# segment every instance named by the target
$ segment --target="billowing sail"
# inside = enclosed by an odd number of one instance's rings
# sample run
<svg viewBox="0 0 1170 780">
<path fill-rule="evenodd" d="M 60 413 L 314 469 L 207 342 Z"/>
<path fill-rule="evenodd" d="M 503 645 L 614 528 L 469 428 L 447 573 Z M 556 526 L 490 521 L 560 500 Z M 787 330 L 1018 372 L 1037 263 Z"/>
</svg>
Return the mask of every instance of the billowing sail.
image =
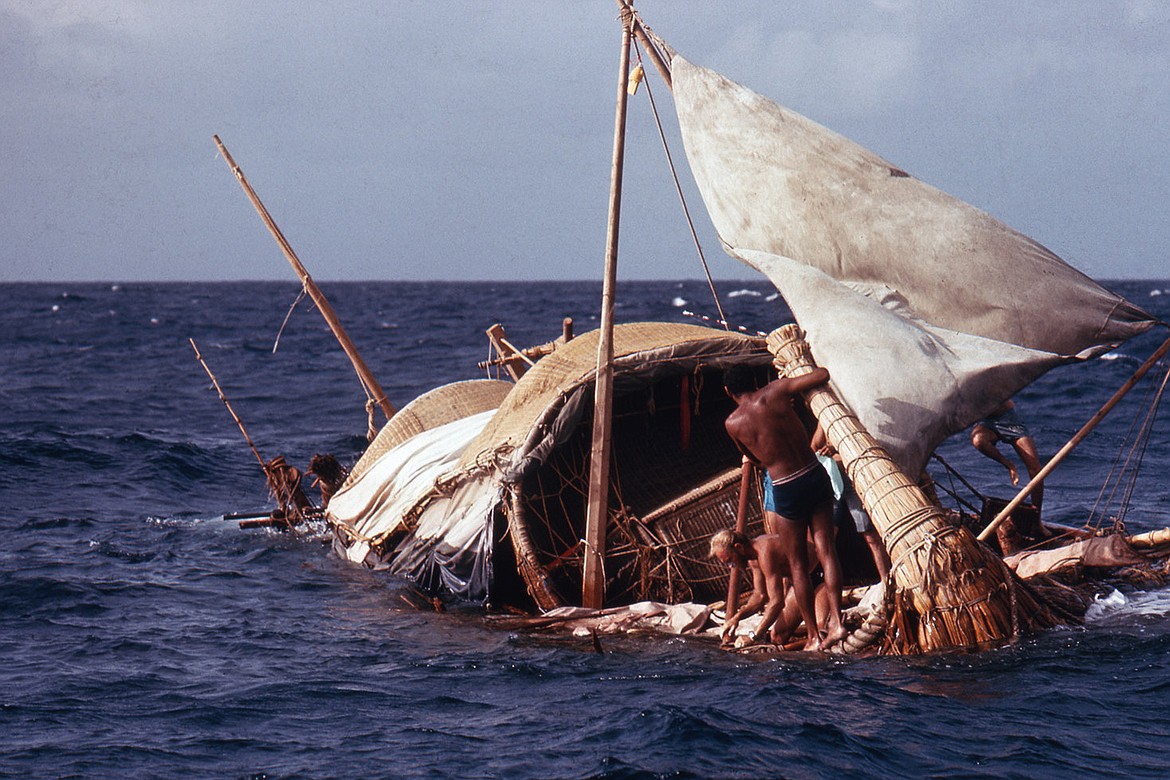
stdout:
<svg viewBox="0 0 1170 780">
<path fill-rule="evenodd" d="M 818 363 L 828 368 L 838 393 L 909 475 L 918 473 L 938 442 L 970 424 L 1054 365 L 1099 354 L 1154 325 L 1150 315 L 1099 285 L 1042 246 L 981 211 L 918 180 L 855 143 L 711 71 L 695 66 L 675 53 L 671 62 L 674 96 L 687 155 L 699 189 L 726 251 L 770 277 L 805 331 Z"/>
</svg>

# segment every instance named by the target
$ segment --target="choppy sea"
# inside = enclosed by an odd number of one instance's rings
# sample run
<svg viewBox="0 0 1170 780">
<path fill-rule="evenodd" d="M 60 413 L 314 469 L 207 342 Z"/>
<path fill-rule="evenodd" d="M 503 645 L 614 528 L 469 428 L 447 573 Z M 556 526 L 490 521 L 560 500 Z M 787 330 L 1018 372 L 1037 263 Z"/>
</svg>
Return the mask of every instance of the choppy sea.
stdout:
<svg viewBox="0 0 1170 780">
<path fill-rule="evenodd" d="M 588 640 L 541 638 L 489 628 L 472 605 L 422 613 L 406 603 L 403 583 L 333 558 L 322 534 L 298 538 L 268 530 L 242 530 L 224 514 L 269 509 L 260 468 L 187 344 L 193 337 L 261 453 L 303 466 L 318 451 L 355 461 L 365 441 L 364 397 L 346 359 L 316 312 L 300 302 L 272 348 L 300 286 L 294 282 L 193 284 L 4 284 L 0 317 L 0 776 L 25 778 L 680 777 L 1170 777 L 1170 589 L 1105 593 L 1085 626 L 1063 628 L 984 654 L 857 660 L 789 655 L 765 659 L 729 655 L 699 640 L 655 637 L 606 638 L 599 654 Z M 578 333 L 595 326 L 600 287 L 594 283 L 379 283 L 322 285 L 368 363 L 398 406 L 436 384 L 483 375 L 475 366 L 488 355 L 484 329 L 501 321 L 515 344 L 536 344 L 559 335 L 563 316 L 573 317 Z M 1046 454 L 1060 447 L 1153 349 L 1159 337 L 1146 336 L 1090 364 L 1057 369 L 1020 394 L 1016 402 Z M 1115 452 L 1140 407 L 1140 387 L 1047 483 L 1046 518 L 1078 525 L 1092 508 Z M 715 314 L 705 282 L 627 282 L 619 285 L 617 319 L 690 321 Z M 1134 531 L 1170 526 L 1170 422 L 1164 419 L 1148 446 L 1126 523 Z M 728 319 L 751 330 L 771 330 L 786 314 L 766 282 L 719 284 Z M 975 454 L 961 434 L 941 450 L 978 487 L 1010 497 L 1003 470 Z M 1109 285 L 1151 312 L 1170 320 L 1170 281 L 1126 281 Z"/>
</svg>

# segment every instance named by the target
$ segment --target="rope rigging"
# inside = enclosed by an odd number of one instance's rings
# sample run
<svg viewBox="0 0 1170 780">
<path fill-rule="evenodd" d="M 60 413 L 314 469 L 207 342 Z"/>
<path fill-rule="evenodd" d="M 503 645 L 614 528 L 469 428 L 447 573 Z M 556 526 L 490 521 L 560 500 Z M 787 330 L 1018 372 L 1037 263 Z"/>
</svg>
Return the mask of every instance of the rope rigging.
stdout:
<svg viewBox="0 0 1170 780">
<path fill-rule="evenodd" d="M 690 233 L 703 268 L 719 317 L 719 323 L 727 330 L 731 329 L 722 306 L 692 219 L 663 127 L 650 84 L 647 79 L 646 90 L 658 132 Z M 633 46 L 638 62 L 638 68 L 643 68 L 641 48 L 635 38 Z"/>
<path fill-rule="evenodd" d="M 1170 378 L 1170 364 L 1156 390 L 1152 384 L 1147 389 L 1145 400 L 1139 405 L 1123 442 L 1130 442 L 1128 446 L 1120 448 L 1109 473 L 1103 483 L 1086 523 L 1087 527 L 1100 528 L 1112 513 L 1114 524 L 1122 527 L 1131 504 L 1138 477 L 1158 412 Z"/>
</svg>

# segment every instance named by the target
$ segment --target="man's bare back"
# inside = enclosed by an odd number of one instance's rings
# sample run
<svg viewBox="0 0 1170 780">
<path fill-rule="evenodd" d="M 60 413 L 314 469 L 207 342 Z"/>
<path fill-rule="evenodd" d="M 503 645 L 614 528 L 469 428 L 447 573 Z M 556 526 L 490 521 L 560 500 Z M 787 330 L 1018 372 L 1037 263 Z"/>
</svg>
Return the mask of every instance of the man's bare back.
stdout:
<svg viewBox="0 0 1170 780">
<path fill-rule="evenodd" d="M 779 378 L 757 390 L 736 395 L 737 407 L 725 421 L 726 430 L 741 451 L 756 463 L 766 469 L 774 480 L 780 480 L 807 467 L 816 460 L 809 444 L 809 435 L 794 407 L 794 398 L 802 391 L 825 383 L 829 377 L 827 369 L 819 368 L 814 371 L 796 378 Z"/>
<path fill-rule="evenodd" d="M 832 491 L 810 444 L 810 435 L 796 411 L 794 404 L 798 394 L 828 382 L 829 374 L 823 367 L 793 378 L 782 377 L 756 389 L 752 372 L 733 367 L 723 374 L 726 390 L 736 403 L 736 407 L 724 423 L 728 434 L 743 454 L 767 471 L 769 479 L 765 481 L 765 521 L 775 530 L 792 578 L 795 597 L 803 620 L 810 630 L 806 649 L 818 650 L 843 638 L 845 630 L 841 621 L 841 575 L 835 547 L 835 532 L 832 519 Z M 810 531 L 824 572 L 829 601 L 828 633 L 823 644 L 818 635 L 806 542 Z"/>
</svg>

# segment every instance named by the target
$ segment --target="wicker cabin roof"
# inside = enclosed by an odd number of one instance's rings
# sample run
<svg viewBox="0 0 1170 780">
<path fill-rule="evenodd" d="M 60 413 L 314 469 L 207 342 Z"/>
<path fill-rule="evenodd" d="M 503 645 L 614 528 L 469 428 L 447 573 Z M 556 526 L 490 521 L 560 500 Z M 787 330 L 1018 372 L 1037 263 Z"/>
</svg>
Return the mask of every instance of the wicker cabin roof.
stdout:
<svg viewBox="0 0 1170 780">
<path fill-rule="evenodd" d="M 493 419 L 465 451 L 460 467 L 473 467 L 484 453 L 523 450 L 546 434 L 544 430 L 569 396 L 582 387 L 593 383 L 596 372 L 599 331 L 595 330 L 579 336 L 539 361 L 524 374 L 504 400 Z M 695 365 L 703 363 L 727 364 L 748 356 L 755 362 L 770 358 L 761 338 L 689 324 L 644 322 L 618 325 L 614 330 L 614 361 L 615 383 L 624 375 L 653 374 L 662 369 L 678 368 L 680 361 Z"/>
</svg>

